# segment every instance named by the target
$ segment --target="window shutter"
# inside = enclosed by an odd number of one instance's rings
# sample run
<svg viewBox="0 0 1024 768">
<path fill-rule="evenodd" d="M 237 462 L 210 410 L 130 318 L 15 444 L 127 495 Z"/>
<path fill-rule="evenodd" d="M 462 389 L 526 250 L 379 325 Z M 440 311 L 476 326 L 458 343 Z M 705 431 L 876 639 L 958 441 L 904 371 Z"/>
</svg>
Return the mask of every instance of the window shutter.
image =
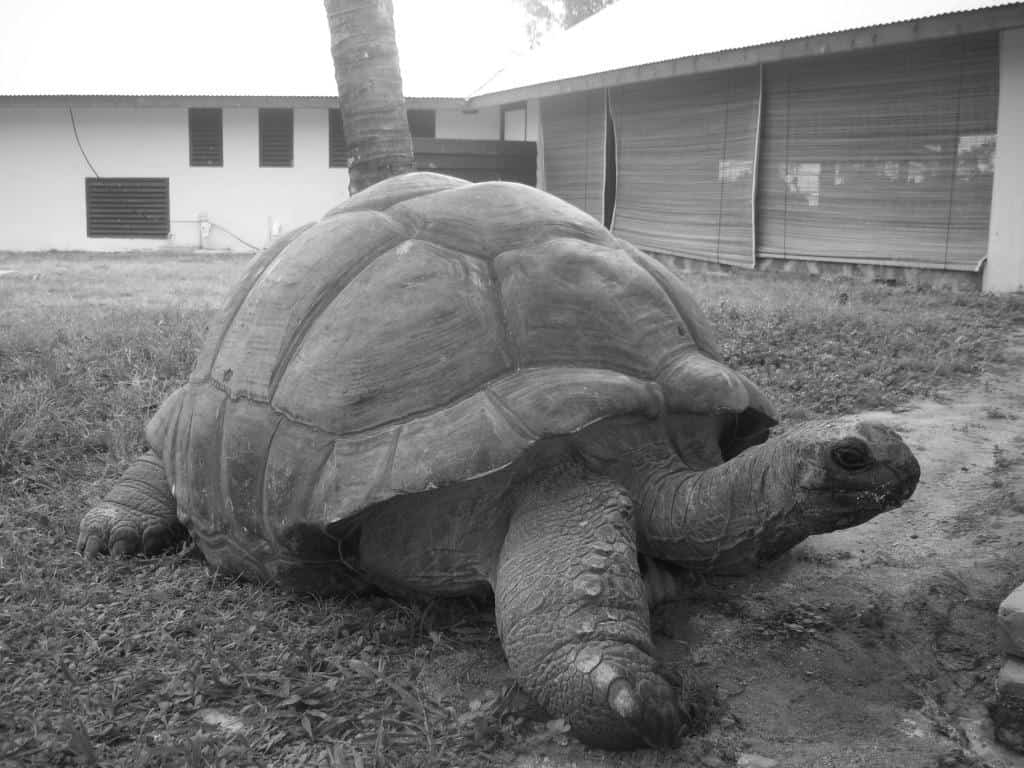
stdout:
<svg viewBox="0 0 1024 768">
<path fill-rule="evenodd" d="M 714 262 L 753 267 L 752 220 L 753 174 L 761 72 L 755 66 L 735 70 L 668 79 L 620 87 L 609 92 L 616 144 L 615 233 L 645 250 Z"/>
<path fill-rule="evenodd" d="M 432 109 L 409 109 L 407 112 L 407 119 L 410 129 L 410 133 L 413 138 L 436 138 L 436 112 Z"/>
<path fill-rule="evenodd" d="M 169 234 L 169 178 L 85 178 L 86 200 L 87 236 L 93 238 L 166 238 Z"/>
<path fill-rule="evenodd" d="M 792 61 L 766 67 L 764 129 L 759 177 L 759 254 L 763 256 L 974 271 L 987 250 L 996 124 L 998 38 L 994 33 Z"/>
<path fill-rule="evenodd" d="M 264 167 L 293 167 L 294 130 L 294 122 L 293 111 L 287 108 L 260 108 L 259 113 L 259 166 Z"/>
<path fill-rule="evenodd" d="M 545 182 L 547 191 L 587 212 L 600 222 L 604 219 L 604 173 L 606 114 L 605 90 L 601 89 L 546 98 L 541 103 Z"/>
<path fill-rule="evenodd" d="M 191 108 L 188 111 L 189 129 L 190 166 L 197 167 L 203 166 L 218 167 L 223 166 L 223 147 L 222 108 Z"/>
</svg>

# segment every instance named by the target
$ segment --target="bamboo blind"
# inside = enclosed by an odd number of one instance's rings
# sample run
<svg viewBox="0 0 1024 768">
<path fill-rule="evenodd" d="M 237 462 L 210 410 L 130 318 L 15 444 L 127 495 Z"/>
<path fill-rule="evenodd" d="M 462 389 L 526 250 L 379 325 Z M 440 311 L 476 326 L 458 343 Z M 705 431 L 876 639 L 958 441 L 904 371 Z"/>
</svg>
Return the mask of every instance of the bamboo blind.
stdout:
<svg viewBox="0 0 1024 768">
<path fill-rule="evenodd" d="M 605 128 L 606 116 L 605 91 L 603 89 L 547 98 L 541 101 L 541 115 L 546 187 L 548 191 L 585 211 L 599 221 L 603 221 L 604 205 Z"/>
<path fill-rule="evenodd" d="M 614 232 L 644 249 L 709 261 L 752 266 L 752 188 L 760 80 L 757 67 L 740 69 L 657 81 L 621 87 L 610 91 L 610 104 L 616 142 L 617 173 Z"/>
<path fill-rule="evenodd" d="M 758 193 L 758 255 L 964 270 L 974 270 L 986 252 L 995 145 L 998 43 L 996 35 L 981 35 L 786 62 L 765 67 L 763 131 Z"/>
</svg>

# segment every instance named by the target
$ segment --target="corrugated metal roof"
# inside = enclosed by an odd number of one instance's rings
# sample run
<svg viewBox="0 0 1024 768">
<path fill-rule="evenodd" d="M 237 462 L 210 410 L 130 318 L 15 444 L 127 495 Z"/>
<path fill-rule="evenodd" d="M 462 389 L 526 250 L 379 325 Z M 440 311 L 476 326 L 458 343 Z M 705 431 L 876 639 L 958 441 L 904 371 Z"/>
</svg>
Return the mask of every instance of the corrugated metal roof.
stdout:
<svg viewBox="0 0 1024 768">
<path fill-rule="evenodd" d="M 328 26 L 322 0 L 176 0 L 167 3 L 150 0 L 4 0 L 0 28 L 0 96 L 95 95 L 160 96 L 337 97 L 330 51 Z M 445 50 L 436 62 L 401 55 L 405 95 L 422 98 L 464 98 L 481 78 L 480 71 L 457 60 L 459 51 Z"/>
<path fill-rule="evenodd" d="M 620 0 L 568 30 L 552 34 L 538 48 L 511 61 L 501 72 L 478 88 L 474 95 L 492 94 L 659 62 L 740 49 L 836 32 L 866 28 L 1000 6 L 1024 6 L 1024 3 L 987 3 L 976 0 L 744 0 L 712 0 L 700 3 L 677 0 Z"/>
</svg>

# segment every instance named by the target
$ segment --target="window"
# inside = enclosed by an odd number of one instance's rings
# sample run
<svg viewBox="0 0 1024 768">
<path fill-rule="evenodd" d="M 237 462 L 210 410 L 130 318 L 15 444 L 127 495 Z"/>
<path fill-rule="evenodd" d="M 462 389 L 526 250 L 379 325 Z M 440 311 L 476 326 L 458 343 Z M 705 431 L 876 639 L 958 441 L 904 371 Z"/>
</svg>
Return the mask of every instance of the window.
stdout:
<svg viewBox="0 0 1024 768">
<path fill-rule="evenodd" d="M 91 238 L 166 238 L 169 234 L 169 180 L 165 178 L 85 178 L 87 229 L 87 236 Z"/>
<path fill-rule="evenodd" d="M 436 112 L 432 109 L 408 109 L 407 115 L 411 136 L 414 138 L 436 138 Z"/>
<path fill-rule="evenodd" d="M 259 167 L 293 167 L 294 122 L 293 110 L 285 108 L 260 108 L 259 113 Z"/>
<path fill-rule="evenodd" d="M 188 112 L 189 122 L 189 141 L 190 165 L 194 167 L 223 167 L 223 143 L 222 112 L 221 108 L 189 108 Z"/>
<path fill-rule="evenodd" d="M 340 108 L 328 109 L 329 149 L 328 166 L 332 168 L 346 168 L 348 164 L 348 156 Z"/>
<path fill-rule="evenodd" d="M 527 126 L 527 107 L 525 102 L 520 102 L 513 104 L 501 106 L 501 115 L 500 138 L 504 141 L 525 141 Z"/>
</svg>

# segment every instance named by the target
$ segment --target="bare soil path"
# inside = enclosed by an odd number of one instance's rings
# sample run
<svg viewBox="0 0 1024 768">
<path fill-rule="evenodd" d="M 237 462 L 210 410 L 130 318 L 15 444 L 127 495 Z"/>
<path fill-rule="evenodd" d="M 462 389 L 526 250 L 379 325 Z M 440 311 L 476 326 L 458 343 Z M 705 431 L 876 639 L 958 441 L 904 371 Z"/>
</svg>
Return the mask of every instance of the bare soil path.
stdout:
<svg viewBox="0 0 1024 768">
<path fill-rule="evenodd" d="M 908 505 L 852 530 L 813 538 L 752 578 L 708 580 L 688 591 L 686 599 L 656 611 L 660 651 L 666 658 L 683 662 L 719 703 L 706 733 L 691 738 L 676 754 L 609 755 L 585 750 L 572 740 L 552 738 L 515 760 L 519 766 L 695 765 L 699 766 L 776 765 L 780 768 L 924 768 L 958 766 L 1024 767 L 1024 758 L 994 745 L 986 708 L 1002 658 L 994 645 L 997 604 L 1024 578 L 1024 339 L 1016 339 L 1009 364 L 988 374 L 972 388 L 950 393 L 940 402 L 920 402 L 894 413 L 869 414 L 900 429 L 922 463 L 922 483 Z"/>
</svg>

